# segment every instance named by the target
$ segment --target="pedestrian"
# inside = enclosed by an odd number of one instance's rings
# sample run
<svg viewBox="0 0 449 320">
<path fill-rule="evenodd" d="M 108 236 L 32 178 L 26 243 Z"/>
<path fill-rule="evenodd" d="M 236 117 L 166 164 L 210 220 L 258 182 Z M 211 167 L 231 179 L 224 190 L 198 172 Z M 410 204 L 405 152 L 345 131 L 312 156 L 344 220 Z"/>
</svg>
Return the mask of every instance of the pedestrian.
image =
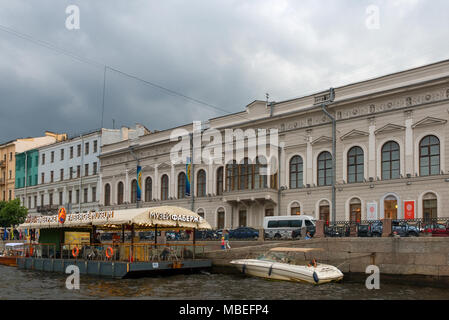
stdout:
<svg viewBox="0 0 449 320">
<path fill-rule="evenodd" d="M 227 230 L 226 229 L 224 234 L 225 240 L 225 245 L 226 245 L 225 249 L 231 249 L 230 243 L 229 240 L 229 231 Z"/>
<path fill-rule="evenodd" d="M 222 235 L 221 243 L 221 247 L 224 251 L 226 248 L 225 241 L 225 237 L 223 236 Z"/>
<path fill-rule="evenodd" d="M 308 230 L 305 238 L 305 240 L 309 240 L 313 238 L 312 237 L 309 231 Z"/>
</svg>

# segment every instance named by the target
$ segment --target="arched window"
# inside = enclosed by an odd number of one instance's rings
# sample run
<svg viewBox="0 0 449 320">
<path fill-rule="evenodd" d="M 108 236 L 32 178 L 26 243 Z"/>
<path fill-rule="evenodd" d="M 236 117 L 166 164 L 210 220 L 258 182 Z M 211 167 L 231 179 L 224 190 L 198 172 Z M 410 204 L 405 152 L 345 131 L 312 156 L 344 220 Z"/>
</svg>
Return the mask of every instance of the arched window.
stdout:
<svg viewBox="0 0 449 320">
<path fill-rule="evenodd" d="M 351 148 L 348 153 L 347 162 L 347 167 L 348 183 L 352 183 L 363 182 L 364 176 L 364 153 L 361 147 L 356 146 Z"/>
<path fill-rule="evenodd" d="M 168 175 L 164 174 L 161 178 L 161 200 L 168 200 L 169 194 L 169 180 Z"/>
<path fill-rule="evenodd" d="M 186 174 L 183 172 L 181 172 L 178 176 L 178 187 L 177 198 L 180 199 L 185 198 L 186 196 Z"/>
<path fill-rule="evenodd" d="M 223 208 L 219 208 L 217 212 L 217 229 L 224 229 L 225 225 L 225 210 Z"/>
<path fill-rule="evenodd" d="M 218 195 L 222 195 L 223 193 L 223 167 L 219 167 L 217 170 L 217 174 L 216 181 L 217 185 L 216 186 L 216 194 Z"/>
<path fill-rule="evenodd" d="M 290 163 L 289 169 L 290 173 L 290 189 L 295 189 L 303 187 L 303 162 L 302 157 L 299 156 L 295 156 L 291 158 Z"/>
<path fill-rule="evenodd" d="M 420 176 L 436 175 L 440 174 L 440 142 L 438 138 L 432 135 L 423 138 L 420 143 Z"/>
<path fill-rule="evenodd" d="M 322 200 L 319 205 L 319 212 L 320 220 L 325 221 L 326 224 L 328 224 L 330 219 L 330 206 L 328 201 L 326 200 Z"/>
<path fill-rule="evenodd" d="M 290 215 L 294 216 L 297 215 L 301 215 L 301 211 L 300 204 L 297 202 L 295 202 L 291 204 L 290 213 Z"/>
<path fill-rule="evenodd" d="M 238 166 L 235 160 L 231 163 L 226 165 L 226 190 L 229 191 L 233 191 L 238 189 Z"/>
<path fill-rule="evenodd" d="M 117 204 L 119 205 L 123 204 L 124 192 L 124 186 L 123 182 L 120 181 L 118 185 L 117 194 Z"/>
<path fill-rule="evenodd" d="M 423 197 L 423 217 L 427 222 L 431 219 L 436 219 L 438 218 L 437 205 L 437 198 L 435 194 L 431 193 L 426 193 Z"/>
<path fill-rule="evenodd" d="M 356 198 L 354 198 L 350 200 L 350 221 L 352 222 L 356 222 L 360 223 L 361 221 L 361 203 L 360 199 Z"/>
<path fill-rule="evenodd" d="M 263 189 L 267 188 L 267 162 L 265 156 L 261 156 L 256 158 L 256 163 L 254 167 L 254 189 Z"/>
<path fill-rule="evenodd" d="M 133 179 L 135 180 L 132 180 L 131 185 L 131 203 L 136 203 L 137 195 L 137 180 Z"/>
<path fill-rule="evenodd" d="M 152 199 L 152 181 L 151 177 L 147 177 L 145 181 L 145 200 L 146 202 L 150 202 Z"/>
<path fill-rule="evenodd" d="M 253 168 L 251 163 L 248 158 L 246 158 L 242 160 L 240 167 L 240 185 L 239 190 L 245 190 L 252 189 L 252 182 Z"/>
<path fill-rule="evenodd" d="M 392 141 L 388 141 L 390 142 L 385 143 L 382 149 L 381 163 L 382 167 L 382 179 L 385 180 L 396 179 L 400 177 L 400 149 L 398 143 Z"/>
<path fill-rule="evenodd" d="M 317 171 L 318 179 L 318 186 L 327 186 L 332 185 L 333 174 L 332 173 L 332 157 L 330 153 L 326 151 L 323 152 L 318 155 L 318 173 Z"/>
<path fill-rule="evenodd" d="M 197 176 L 197 195 L 198 197 L 202 197 L 206 196 L 206 175 L 205 171 L 201 169 L 201 170 L 198 171 Z"/>
<path fill-rule="evenodd" d="M 111 189 L 110 184 L 106 184 L 105 187 L 105 188 L 104 205 L 106 206 L 110 206 L 111 204 Z"/>
</svg>

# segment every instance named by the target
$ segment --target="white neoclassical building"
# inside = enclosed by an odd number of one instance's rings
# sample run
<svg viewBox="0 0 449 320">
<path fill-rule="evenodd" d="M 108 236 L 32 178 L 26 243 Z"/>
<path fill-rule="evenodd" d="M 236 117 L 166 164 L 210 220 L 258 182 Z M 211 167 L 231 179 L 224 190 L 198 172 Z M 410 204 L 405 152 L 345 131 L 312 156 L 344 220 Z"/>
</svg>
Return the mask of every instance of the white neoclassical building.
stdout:
<svg viewBox="0 0 449 320">
<path fill-rule="evenodd" d="M 192 134 L 192 124 L 147 134 L 133 141 L 122 141 L 104 146 L 100 155 L 101 185 L 100 206 L 106 209 L 146 206 L 175 205 L 190 208 L 203 215 L 216 228 L 244 226 L 262 227 L 263 216 L 305 214 L 325 220 L 332 220 L 332 206 L 335 206 L 337 220 L 361 220 L 388 217 L 396 218 L 415 217 L 449 217 L 449 171 L 445 139 L 449 136 L 449 60 L 365 81 L 335 88 L 335 101 L 326 108 L 336 118 L 336 167 L 332 161 L 332 123 L 323 112 L 320 102 L 326 99 L 327 91 L 308 96 L 280 102 L 253 101 L 241 112 L 204 121 L 203 129 L 213 128 L 224 134 L 225 129 L 279 129 L 279 139 L 277 172 L 269 176 L 260 175 L 263 162 L 247 158 L 235 163 L 210 164 L 204 163 L 193 165 L 192 197 L 185 195 L 186 164 L 172 164 L 171 156 L 172 148 L 179 142 L 169 140 L 173 130 L 183 129 Z M 136 171 L 138 161 L 142 169 L 142 203 L 136 204 Z M 332 203 L 333 169 L 335 173 L 335 203 Z M 209 140 L 203 139 L 202 147 L 208 146 Z"/>
</svg>

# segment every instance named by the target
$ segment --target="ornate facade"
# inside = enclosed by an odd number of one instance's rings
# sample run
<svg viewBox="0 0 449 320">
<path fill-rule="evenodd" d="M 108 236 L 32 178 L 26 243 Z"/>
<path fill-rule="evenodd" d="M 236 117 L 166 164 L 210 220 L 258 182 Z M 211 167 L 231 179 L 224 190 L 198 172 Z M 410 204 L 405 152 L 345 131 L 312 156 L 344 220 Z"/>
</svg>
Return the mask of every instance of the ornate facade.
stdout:
<svg viewBox="0 0 449 320">
<path fill-rule="evenodd" d="M 190 208 L 201 214 L 216 228 L 244 226 L 261 227 L 265 215 L 305 214 L 326 220 L 331 220 L 332 205 L 336 206 L 337 220 L 365 220 L 368 216 L 367 210 L 374 205 L 375 209 L 370 214 L 379 217 L 405 218 L 404 201 L 415 201 L 414 218 L 449 217 L 445 208 L 449 206 L 449 172 L 446 139 L 449 133 L 449 60 L 337 88 L 335 88 L 336 100 L 327 108 L 336 119 L 336 168 L 332 168 L 332 126 L 319 104 L 327 92 L 280 102 L 253 101 L 245 111 L 208 120 L 206 126 L 222 131 L 229 129 L 279 129 L 278 172 L 269 176 L 260 175 L 261 163 L 245 159 L 239 163 L 217 164 L 198 164 L 194 166 L 191 190 L 195 197 L 185 196 L 186 168 L 184 164 L 172 165 L 170 155 L 172 148 L 177 142 L 170 141 L 171 129 L 145 135 L 132 142 L 125 141 L 105 146 L 100 156 L 101 184 L 100 205 L 106 208 L 130 208 L 138 205 L 145 206 L 173 205 Z M 137 159 L 142 169 L 142 203 L 136 204 L 136 169 Z M 332 202 L 332 170 L 336 170 L 336 203 Z M 190 124 L 175 129 L 193 130 Z"/>
</svg>

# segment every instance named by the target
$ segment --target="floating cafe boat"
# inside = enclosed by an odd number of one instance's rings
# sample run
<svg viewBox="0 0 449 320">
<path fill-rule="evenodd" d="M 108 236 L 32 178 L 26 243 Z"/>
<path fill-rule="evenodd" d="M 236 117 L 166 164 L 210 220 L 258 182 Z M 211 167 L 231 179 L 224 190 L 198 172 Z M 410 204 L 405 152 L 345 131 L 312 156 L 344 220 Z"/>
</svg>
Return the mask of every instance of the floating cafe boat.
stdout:
<svg viewBox="0 0 449 320">
<path fill-rule="evenodd" d="M 272 248 L 270 251 L 256 259 L 240 259 L 229 262 L 235 265 L 239 270 L 245 274 L 275 280 L 282 280 L 298 282 L 305 282 L 315 284 L 320 284 L 340 281 L 343 277 L 343 273 L 337 268 L 331 265 L 317 263 L 316 259 L 312 258 L 309 262 L 306 258 L 306 254 L 324 250 L 320 248 Z M 304 254 L 304 259 L 299 259 L 303 257 L 298 257 L 298 254 Z"/>
<path fill-rule="evenodd" d="M 24 256 L 17 257 L 17 264 L 20 269 L 56 272 L 64 273 L 68 265 L 75 265 L 79 267 L 81 274 L 85 274 L 121 278 L 131 276 L 170 272 L 188 272 L 208 268 L 212 265 L 211 260 L 198 258 L 199 254 L 204 253 L 204 246 L 195 243 L 195 229 L 207 230 L 211 228 L 210 224 L 196 213 L 180 207 L 164 206 L 160 207 L 128 209 L 115 211 L 66 214 L 64 208 L 60 209 L 59 215 L 47 216 L 28 217 L 24 224 L 20 225 L 19 229 L 39 229 L 39 243 L 26 243 Z M 174 244 L 164 242 L 165 237 L 157 237 L 158 231 L 183 230 L 191 233 L 192 243 Z M 108 243 L 95 243 L 96 235 L 99 230 L 121 234 L 116 240 Z M 134 233 L 139 231 L 154 231 L 156 236 L 153 242 L 140 242 Z M 125 231 L 131 232 L 131 238 L 129 242 L 125 242 Z"/>
<path fill-rule="evenodd" d="M 5 248 L 0 256 L 0 265 L 13 266 L 17 266 L 17 259 L 25 255 L 25 245 L 22 243 L 5 243 Z"/>
</svg>

